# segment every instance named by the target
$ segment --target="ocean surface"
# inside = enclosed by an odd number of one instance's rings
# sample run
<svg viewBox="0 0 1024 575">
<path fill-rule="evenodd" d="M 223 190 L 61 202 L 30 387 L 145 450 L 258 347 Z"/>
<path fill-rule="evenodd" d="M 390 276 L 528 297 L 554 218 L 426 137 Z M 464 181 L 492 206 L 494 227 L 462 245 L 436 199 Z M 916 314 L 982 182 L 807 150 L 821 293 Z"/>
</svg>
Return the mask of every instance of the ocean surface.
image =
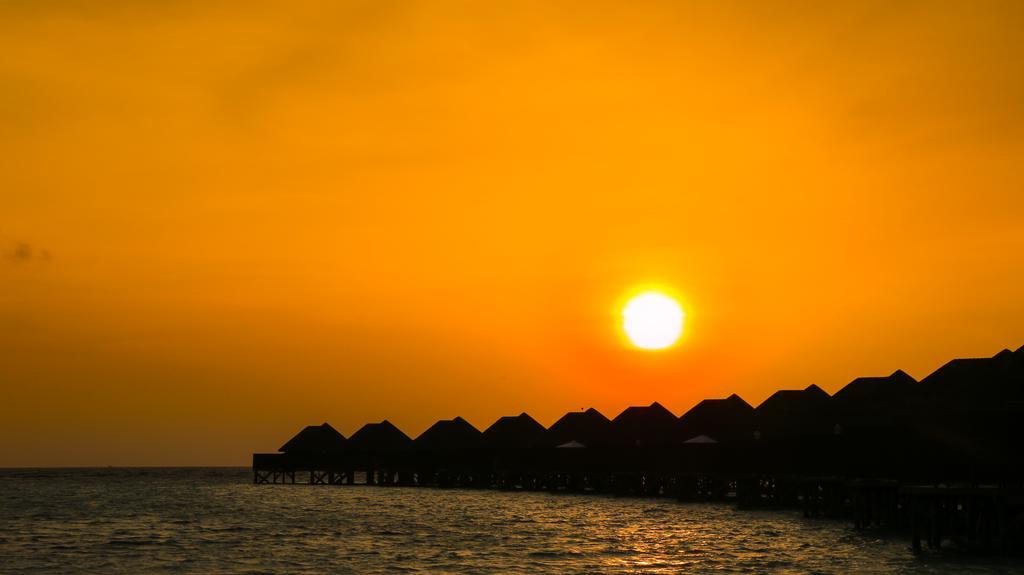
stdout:
<svg viewBox="0 0 1024 575">
<path fill-rule="evenodd" d="M 738 511 L 726 504 L 682 504 L 674 501 L 582 495 L 407 488 L 253 485 L 248 469 L 65 469 L 57 470 L 0 470 L 0 573 L 357 573 L 633 574 L 696 573 L 1024 573 L 1022 560 L 975 558 L 947 551 L 913 556 L 904 537 L 857 533 L 845 522 L 803 518 L 798 512 Z"/>
</svg>

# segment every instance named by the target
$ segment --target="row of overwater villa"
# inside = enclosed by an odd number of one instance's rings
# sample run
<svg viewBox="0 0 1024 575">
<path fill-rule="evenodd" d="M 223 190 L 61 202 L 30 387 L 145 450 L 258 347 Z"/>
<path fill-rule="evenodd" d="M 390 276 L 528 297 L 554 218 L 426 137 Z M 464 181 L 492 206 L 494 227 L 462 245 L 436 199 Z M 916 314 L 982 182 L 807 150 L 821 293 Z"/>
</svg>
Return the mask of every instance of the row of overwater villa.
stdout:
<svg viewBox="0 0 1024 575">
<path fill-rule="evenodd" d="M 566 413 L 547 429 L 526 413 L 500 418 L 482 431 L 460 417 L 438 421 L 414 439 L 388 421 L 365 424 L 348 439 L 327 423 L 306 427 L 274 453 L 253 454 L 253 480 L 258 484 L 361 485 L 519 490 L 729 501 L 741 507 L 794 507 L 809 515 L 851 517 L 857 527 L 907 528 L 912 534 L 915 549 L 953 541 L 969 548 L 1004 550 L 1024 548 L 1024 462 L 1020 456 L 1024 438 L 1024 347 L 985 358 L 953 360 L 920 381 L 900 370 L 886 377 L 859 377 L 831 396 L 815 384 L 803 389 L 778 391 L 755 408 L 738 396 L 703 400 L 679 418 L 659 403 L 627 408 L 611 419 L 594 409 Z"/>
</svg>

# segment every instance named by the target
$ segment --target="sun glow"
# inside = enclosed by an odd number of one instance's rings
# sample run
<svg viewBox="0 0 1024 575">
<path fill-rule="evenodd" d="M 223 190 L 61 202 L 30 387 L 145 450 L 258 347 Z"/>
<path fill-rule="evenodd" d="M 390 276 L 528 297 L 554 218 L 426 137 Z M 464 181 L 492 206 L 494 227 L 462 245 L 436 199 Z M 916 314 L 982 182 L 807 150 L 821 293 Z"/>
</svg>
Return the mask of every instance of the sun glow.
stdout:
<svg viewBox="0 0 1024 575">
<path fill-rule="evenodd" d="M 622 328 L 630 342 L 637 348 L 648 350 L 661 350 L 672 346 L 678 341 L 682 333 L 685 315 L 679 303 L 669 296 L 656 291 L 645 291 L 629 299 L 622 310 Z"/>
</svg>

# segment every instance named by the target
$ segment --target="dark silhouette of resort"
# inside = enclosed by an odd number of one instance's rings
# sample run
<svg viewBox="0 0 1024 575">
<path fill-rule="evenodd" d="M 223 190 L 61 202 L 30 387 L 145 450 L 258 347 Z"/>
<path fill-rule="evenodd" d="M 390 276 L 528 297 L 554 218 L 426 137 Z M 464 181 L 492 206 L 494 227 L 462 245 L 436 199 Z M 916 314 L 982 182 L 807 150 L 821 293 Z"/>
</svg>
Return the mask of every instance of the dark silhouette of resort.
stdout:
<svg viewBox="0 0 1024 575">
<path fill-rule="evenodd" d="M 438 421 L 413 440 L 388 421 L 366 424 L 347 439 L 327 423 L 306 427 L 273 454 L 253 454 L 254 483 L 296 483 L 296 477 L 310 484 L 455 487 L 602 493 L 698 500 L 731 500 L 741 507 L 801 507 L 806 515 L 852 517 L 857 527 L 909 528 L 915 549 L 952 539 L 970 548 L 1020 551 L 1024 546 L 1024 431 L 1024 347 L 987 358 L 952 360 L 920 381 L 899 370 L 888 376 L 857 378 L 831 396 L 815 384 L 803 389 L 777 391 L 755 408 L 735 394 L 723 399 L 705 399 L 678 418 L 659 403 L 628 408 L 611 420 L 594 408 L 565 414 L 547 429 L 527 414 L 502 417 L 482 432 L 461 417 Z"/>
</svg>

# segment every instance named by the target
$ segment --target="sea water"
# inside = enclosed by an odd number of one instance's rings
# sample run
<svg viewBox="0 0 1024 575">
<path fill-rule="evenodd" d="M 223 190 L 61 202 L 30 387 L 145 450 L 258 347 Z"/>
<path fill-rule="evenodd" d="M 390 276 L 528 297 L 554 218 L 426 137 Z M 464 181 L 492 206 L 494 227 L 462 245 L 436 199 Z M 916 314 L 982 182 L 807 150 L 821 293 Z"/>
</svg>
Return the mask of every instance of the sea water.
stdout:
<svg viewBox="0 0 1024 575">
<path fill-rule="evenodd" d="M 728 504 L 684 504 L 671 500 L 501 491 L 353 486 L 253 485 L 247 469 L 65 469 L 57 470 L 0 470 L 0 573 L 354 573 L 636 574 L 692 573 L 1024 573 L 1021 560 L 979 558 L 947 551 L 912 555 L 905 537 L 854 531 L 849 522 L 805 518 L 791 511 L 738 511 Z"/>
</svg>

